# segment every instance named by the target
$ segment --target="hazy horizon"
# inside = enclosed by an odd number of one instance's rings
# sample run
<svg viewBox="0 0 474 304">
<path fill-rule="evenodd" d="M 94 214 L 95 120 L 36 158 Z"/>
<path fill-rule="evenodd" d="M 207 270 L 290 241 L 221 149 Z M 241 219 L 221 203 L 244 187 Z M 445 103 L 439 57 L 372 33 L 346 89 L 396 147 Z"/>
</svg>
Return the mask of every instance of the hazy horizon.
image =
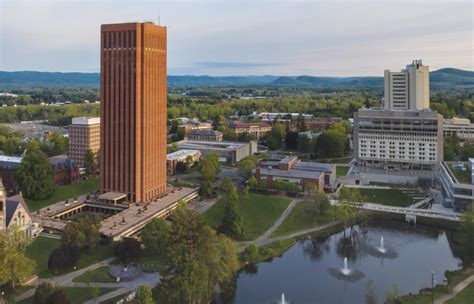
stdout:
<svg viewBox="0 0 474 304">
<path fill-rule="evenodd" d="M 161 24 L 168 27 L 168 75 L 173 76 L 260 76 L 264 75 L 287 76 L 301 75 L 347 77 L 354 76 L 383 76 L 384 69 L 399 70 L 414 59 L 421 59 L 432 71 L 447 67 L 473 71 L 473 11 L 474 5 L 472 1 L 419 0 L 411 1 L 355 1 L 347 0 L 335 1 L 287 0 L 227 1 L 203 0 L 185 1 L 181 0 L 160 2 L 144 0 L 135 1 L 125 0 L 78 1 L 74 0 L 0 0 L 0 70 L 7 71 L 86 72 L 99 72 L 99 46 L 100 24 L 150 20 L 157 22 L 159 14 Z"/>
</svg>

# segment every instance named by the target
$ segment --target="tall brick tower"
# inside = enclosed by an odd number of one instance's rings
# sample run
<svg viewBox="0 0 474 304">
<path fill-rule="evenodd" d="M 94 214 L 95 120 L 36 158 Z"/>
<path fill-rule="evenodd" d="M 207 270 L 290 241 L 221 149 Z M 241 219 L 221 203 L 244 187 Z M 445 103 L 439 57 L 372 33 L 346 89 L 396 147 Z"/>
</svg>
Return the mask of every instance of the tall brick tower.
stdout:
<svg viewBox="0 0 474 304">
<path fill-rule="evenodd" d="M 144 203 L 164 195 L 166 191 L 166 110 L 167 88 L 166 78 L 167 74 L 167 28 L 146 22 L 141 23 L 107 24 L 101 26 L 101 136 L 100 163 L 101 192 L 119 192 L 127 194 L 129 202 Z"/>
</svg>

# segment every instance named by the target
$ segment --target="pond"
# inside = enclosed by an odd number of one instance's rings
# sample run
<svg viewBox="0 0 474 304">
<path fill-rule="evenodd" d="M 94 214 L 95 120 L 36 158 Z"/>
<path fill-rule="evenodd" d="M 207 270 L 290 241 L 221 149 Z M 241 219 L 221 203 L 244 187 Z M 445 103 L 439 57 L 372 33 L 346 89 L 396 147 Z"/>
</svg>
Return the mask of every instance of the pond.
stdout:
<svg viewBox="0 0 474 304">
<path fill-rule="evenodd" d="M 326 238 L 317 238 L 300 241 L 282 256 L 269 261 L 250 266 L 240 273 L 236 283 L 236 291 L 234 303 L 249 304 L 280 303 L 284 292 L 286 301 L 292 304 L 333 303 L 364 303 L 368 281 L 373 280 L 373 287 L 379 303 L 383 303 L 387 289 L 395 282 L 398 286 L 401 294 L 416 293 L 423 288 L 431 287 L 431 274 L 433 270 L 436 283 L 443 284 L 445 271 L 461 269 L 461 260 L 455 256 L 446 231 L 424 226 L 412 226 L 399 222 L 381 224 L 367 224 L 349 229 Z"/>
</svg>

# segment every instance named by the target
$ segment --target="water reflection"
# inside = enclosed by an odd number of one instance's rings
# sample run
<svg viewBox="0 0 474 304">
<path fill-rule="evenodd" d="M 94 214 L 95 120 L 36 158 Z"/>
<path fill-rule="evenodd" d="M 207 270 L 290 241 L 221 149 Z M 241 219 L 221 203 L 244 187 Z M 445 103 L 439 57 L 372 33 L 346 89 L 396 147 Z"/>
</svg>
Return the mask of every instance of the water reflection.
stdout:
<svg viewBox="0 0 474 304">
<path fill-rule="evenodd" d="M 221 303 L 270 304 L 278 302 L 282 293 L 293 303 L 364 303 L 364 291 L 370 279 L 378 284 L 374 284 L 374 295 L 383 300 L 387 288 L 394 282 L 400 286 L 401 293 L 417 292 L 422 288 L 431 287 L 431 270 L 435 271 L 436 282 L 443 282 L 445 270 L 455 270 L 460 268 L 460 260 L 454 255 L 444 231 L 421 226 L 414 227 L 400 222 L 384 222 L 383 225 L 377 223 L 361 227 L 356 226 L 326 238 L 320 238 L 300 241 L 281 257 L 244 269 L 237 278 L 236 296 L 234 302 L 219 302 Z M 351 271 L 346 276 L 342 271 L 345 257 L 347 257 L 347 268 Z"/>
</svg>

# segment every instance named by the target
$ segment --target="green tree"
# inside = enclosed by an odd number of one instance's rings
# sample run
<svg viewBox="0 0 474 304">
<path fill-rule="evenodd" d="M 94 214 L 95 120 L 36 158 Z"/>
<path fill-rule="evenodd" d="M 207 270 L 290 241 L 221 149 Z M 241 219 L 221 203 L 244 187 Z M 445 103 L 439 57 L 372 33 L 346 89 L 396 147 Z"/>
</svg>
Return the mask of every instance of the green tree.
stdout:
<svg viewBox="0 0 474 304">
<path fill-rule="evenodd" d="M 251 176 L 248 180 L 247 185 L 248 183 L 249 188 L 254 189 L 256 189 L 258 185 L 258 183 L 257 179 L 253 176 Z"/>
<path fill-rule="evenodd" d="M 372 280 L 369 280 L 366 287 L 365 298 L 365 303 L 368 304 L 376 304 L 378 303 L 377 296 L 376 296 Z"/>
<path fill-rule="evenodd" d="M 314 219 L 316 219 L 317 215 L 324 214 L 328 209 L 330 205 L 329 200 L 327 196 L 323 191 L 319 191 L 314 184 L 310 184 L 306 186 L 306 195 L 305 199 L 310 203 L 311 208 L 311 212 Z"/>
<path fill-rule="evenodd" d="M 153 299 L 152 291 L 149 286 L 143 285 L 142 285 L 137 288 L 133 302 L 135 304 L 153 304 L 155 303 Z"/>
<path fill-rule="evenodd" d="M 218 230 L 222 233 L 236 240 L 241 239 L 243 232 L 243 225 L 238 204 L 239 203 L 238 194 L 236 189 L 234 185 L 227 193 L 225 197 L 225 207 L 224 216 L 221 224 Z"/>
<path fill-rule="evenodd" d="M 84 157 L 84 162 L 85 172 L 86 176 L 90 177 L 91 176 L 95 176 L 97 171 L 97 159 L 95 153 L 91 150 L 89 149 L 85 152 Z"/>
<path fill-rule="evenodd" d="M 220 170 L 219 157 L 216 153 L 209 153 L 204 155 L 201 159 L 200 164 L 200 172 L 202 176 L 202 178 L 208 181 L 214 181 L 214 180 L 217 176 Z"/>
<path fill-rule="evenodd" d="M 402 303 L 398 299 L 400 295 L 400 289 L 396 283 L 392 283 L 387 290 L 385 295 L 386 301 L 387 304 L 397 304 Z"/>
<path fill-rule="evenodd" d="M 58 288 L 48 297 L 47 304 L 69 304 L 70 302 L 70 301 L 64 292 L 61 288 Z"/>
<path fill-rule="evenodd" d="M 307 131 L 307 126 L 306 128 L 305 120 L 304 116 L 300 113 L 297 119 L 297 128 L 298 132 L 303 132 Z"/>
<path fill-rule="evenodd" d="M 16 187 L 17 191 L 22 191 L 25 197 L 37 200 L 44 199 L 52 195 L 55 190 L 55 186 L 53 178 L 53 170 L 47 159 L 40 149 L 39 144 L 36 140 L 31 142 L 28 146 L 26 154 L 22 160 L 16 171 L 15 176 Z"/>
<path fill-rule="evenodd" d="M 53 156 L 65 154 L 68 152 L 69 142 L 67 138 L 56 132 L 54 132 L 49 135 L 46 138 L 42 145 L 42 150 L 49 156 Z"/>
<path fill-rule="evenodd" d="M 324 132 L 317 138 L 316 143 L 316 148 L 315 153 L 316 157 L 321 158 L 331 158 L 340 157 L 344 156 L 345 150 L 346 141 L 345 136 L 343 133 L 333 130 L 329 130 Z"/>
<path fill-rule="evenodd" d="M 241 177 L 245 177 L 249 176 L 252 172 L 252 170 L 256 168 L 255 160 L 250 158 L 246 158 L 239 161 L 237 165 L 239 174 Z"/>
<path fill-rule="evenodd" d="M 21 231 L 16 227 L 15 227 L 0 231 L 0 282 L 9 282 L 14 290 L 16 283 L 24 279 L 33 274 L 36 266 L 34 261 L 30 259 L 26 256 L 25 250 L 30 241 L 30 240 L 23 231 Z"/>
<path fill-rule="evenodd" d="M 68 223 L 65 227 L 61 239 L 61 245 L 68 248 L 72 248 L 72 249 L 89 251 L 94 248 L 98 245 L 100 235 L 99 230 L 100 226 L 99 221 L 96 217 L 92 216 L 82 216 L 77 218 L 73 221 Z"/>
<path fill-rule="evenodd" d="M 141 233 L 141 234 L 146 250 L 150 252 L 159 259 L 162 259 L 166 257 L 166 251 L 169 245 L 170 239 L 169 241 L 170 233 L 170 227 L 164 219 L 159 218 L 152 220 L 149 224 L 145 226 Z"/>
<path fill-rule="evenodd" d="M 233 241 L 222 235 L 217 236 L 214 230 L 208 226 L 200 216 L 191 210 L 181 207 L 176 210 L 170 233 L 170 245 L 167 251 L 168 257 L 163 269 L 160 283 L 156 288 L 156 298 L 159 303 L 209 303 L 215 296 L 217 288 L 232 279 L 239 266 L 237 255 L 237 246 Z"/>
<path fill-rule="evenodd" d="M 310 150 L 310 141 L 307 135 L 301 134 L 297 136 L 297 150 L 300 152 L 309 152 Z"/>
<path fill-rule="evenodd" d="M 228 194 L 235 186 L 231 178 L 229 177 L 225 177 L 222 181 L 219 187 L 219 193 L 224 196 Z"/>
<path fill-rule="evenodd" d="M 466 161 L 467 160 L 474 157 L 474 144 L 470 143 L 465 143 L 462 149 L 462 153 L 461 156 L 462 160 Z"/>
<path fill-rule="evenodd" d="M 465 253 L 464 257 L 466 261 L 474 261 L 474 241 L 473 243 L 474 237 L 474 205 L 471 204 L 467 210 L 463 214 L 461 219 L 460 230 L 460 242 Z"/>
<path fill-rule="evenodd" d="M 44 304 L 48 303 L 48 299 L 58 288 L 47 282 L 43 282 L 38 285 L 38 286 L 35 292 L 34 297 L 34 303 L 37 304 Z"/>
<path fill-rule="evenodd" d="M 142 253 L 142 250 L 140 242 L 137 239 L 133 238 L 125 238 L 116 246 L 115 250 L 115 254 L 119 261 L 126 265 L 130 264 L 133 261 L 135 261 L 139 259 Z"/>
<path fill-rule="evenodd" d="M 285 129 L 283 125 L 277 122 L 278 123 L 275 123 L 270 132 L 266 135 L 266 140 L 268 147 L 272 150 L 280 149 L 283 145 L 283 141 L 285 138 L 286 133 Z"/>
<path fill-rule="evenodd" d="M 285 144 L 287 149 L 297 149 L 298 145 L 298 132 L 296 132 L 290 131 L 286 133 L 285 140 Z"/>
</svg>

